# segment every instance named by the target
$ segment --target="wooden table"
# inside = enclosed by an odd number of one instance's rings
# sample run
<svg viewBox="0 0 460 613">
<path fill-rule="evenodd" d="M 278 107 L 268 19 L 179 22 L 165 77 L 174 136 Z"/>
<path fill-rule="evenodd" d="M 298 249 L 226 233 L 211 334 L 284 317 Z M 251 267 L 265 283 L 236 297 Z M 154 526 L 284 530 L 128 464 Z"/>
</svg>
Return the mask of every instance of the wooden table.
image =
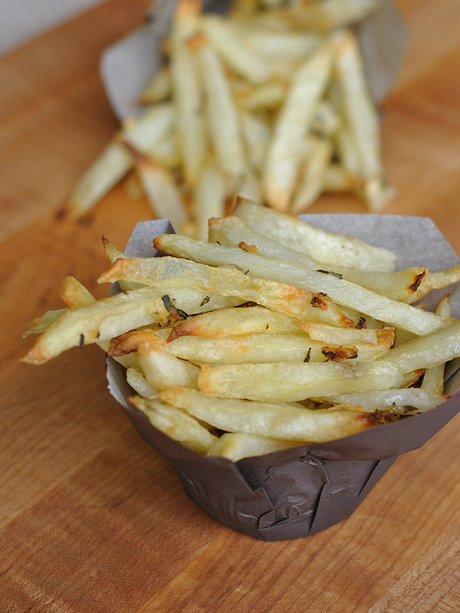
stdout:
<svg viewBox="0 0 460 613">
<path fill-rule="evenodd" d="M 140 439 L 106 389 L 104 357 L 98 348 L 74 349 L 41 368 L 19 362 L 33 341 L 20 338 L 31 318 L 61 304 L 58 294 L 61 278 L 72 273 L 100 298 L 108 290 L 94 281 L 107 265 L 100 241 L 102 233 L 123 248 L 136 222 L 151 217 L 145 200 L 128 197 L 122 185 L 105 198 L 85 224 L 72 224 L 59 217 L 59 209 L 79 176 L 117 127 L 97 73 L 100 52 L 143 19 L 149 0 L 112 0 L 0 59 L 1 100 L 0 145 L 0 280 L 1 364 L 0 527 L 0 612 L 33 613 L 262 612 L 458 612 L 460 608 L 460 416 L 453 420 L 421 449 L 399 458 L 349 520 L 304 540 L 264 543 L 225 528 L 207 516 L 187 497 L 172 467 Z M 384 163 L 399 194 L 384 212 L 431 216 L 455 249 L 460 254 L 460 12 L 457 0 L 398 0 L 409 29 L 409 44 L 400 76 L 383 106 Z M 322 199 L 310 211 L 365 212 L 362 203 L 350 199 Z"/>
</svg>

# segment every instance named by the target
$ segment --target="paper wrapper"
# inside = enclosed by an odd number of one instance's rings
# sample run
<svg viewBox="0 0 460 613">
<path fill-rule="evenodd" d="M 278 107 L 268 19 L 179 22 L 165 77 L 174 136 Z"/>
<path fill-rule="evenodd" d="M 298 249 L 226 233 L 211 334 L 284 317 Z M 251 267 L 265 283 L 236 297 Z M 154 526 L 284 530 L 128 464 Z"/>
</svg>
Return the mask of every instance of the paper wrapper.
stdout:
<svg viewBox="0 0 460 613">
<path fill-rule="evenodd" d="M 136 102 L 152 75 L 160 68 L 164 61 L 160 47 L 162 39 L 168 33 L 175 4 L 175 0 L 156 0 L 152 5 L 146 24 L 136 29 L 104 52 L 101 59 L 100 72 L 109 101 L 116 116 L 121 119 L 134 115 L 142 109 Z M 356 29 L 363 55 L 366 73 L 371 93 L 375 101 L 379 102 L 390 88 L 398 72 L 406 42 L 405 26 L 391 0 L 381 0 L 381 7 L 362 21 Z M 206 0 L 204 4 L 204 11 L 223 13 L 227 12 L 231 3 L 227 0 Z"/>
<path fill-rule="evenodd" d="M 174 465 L 188 494 L 205 511 L 224 525 L 262 540 L 284 540 L 310 536 L 349 517 L 399 455 L 420 447 L 441 429 L 460 410 L 460 396 L 456 395 L 433 410 L 331 442 L 308 444 L 253 458 L 246 458 L 235 463 L 223 458 L 202 456 L 182 446 L 153 427 L 146 416 L 137 411 L 126 399 L 135 392 L 127 385 L 124 368 L 109 358 L 107 371 L 110 390 L 142 438 Z M 415 265 L 430 267 L 432 271 L 448 268 L 459 262 L 458 258 L 430 219 L 417 217 L 345 214 L 337 215 L 318 214 L 300 216 L 313 225 L 331 231 L 357 237 L 377 246 L 390 248 L 398 254 L 397 269 Z M 127 246 L 126 255 L 144 257 L 156 256 L 151 240 L 159 234 L 173 231 L 168 221 L 139 222 Z M 446 394 L 456 394 L 460 384 L 456 359 L 446 369 Z M 452 295 L 453 315 L 460 317 L 460 292 L 455 285 L 438 292 L 431 304 L 433 310 L 437 298 L 449 291 Z"/>
</svg>

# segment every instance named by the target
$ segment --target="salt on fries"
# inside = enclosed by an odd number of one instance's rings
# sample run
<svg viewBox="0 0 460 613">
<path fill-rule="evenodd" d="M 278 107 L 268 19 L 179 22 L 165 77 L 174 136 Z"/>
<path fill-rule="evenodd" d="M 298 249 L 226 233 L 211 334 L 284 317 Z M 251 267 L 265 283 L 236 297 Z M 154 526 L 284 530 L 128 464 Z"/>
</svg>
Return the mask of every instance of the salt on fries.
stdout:
<svg viewBox="0 0 460 613">
<path fill-rule="evenodd" d="M 169 218 L 175 230 L 202 240 L 207 238 L 207 218 L 224 216 L 236 196 L 242 196 L 285 212 L 297 213 L 304 210 L 326 191 L 350 192 L 363 199 L 372 211 L 379 210 L 393 194 L 386 181 L 381 159 L 379 117 L 369 93 L 358 42 L 352 27 L 380 6 L 377 0 L 319 0 L 315 2 L 233 2 L 227 16 L 203 13 L 201 0 L 178 0 L 169 34 L 163 42 L 167 62 L 151 79 L 140 98 L 141 114 L 123 120 L 121 128 L 75 186 L 67 207 L 69 217 L 76 219 L 86 213 L 113 187 L 133 170 L 138 176 L 141 187 L 157 218 Z"/>
<path fill-rule="evenodd" d="M 241 200 L 233 216 L 210 220 L 209 242 L 201 242 L 178 235 L 160 235 L 153 244 L 167 254 L 160 258 L 128 258 L 105 238 L 103 244 L 112 266 L 98 280 L 102 283 L 119 282 L 121 292 L 97 301 L 74 277 L 65 278 L 60 292 L 66 308 L 52 311 L 32 321 L 26 334 L 41 334 L 23 361 L 38 365 L 75 346 L 96 343 L 126 368 L 127 380 L 133 390 L 132 404 L 164 433 L 199 453 L 223 456 L 233 460 L 283 449 L 297 444 L 332 440 L 433 408 L 444 401 L 443 384 L 445 363 L 460 355 L 460 322 L 451 317 L 448 295 L 441 300 L 435 314 L 408 303 L 409 293 L 424 295 L 424 284 L 432 274 L 434 287 L 460 280 L 458 267 L 441 272 L 392 271 L 395 255 L 356 239 L 317 230 L 304 221 Z M 340 274 L 332 260 L 338 244 L 343 246 L 344 262 Z M 386 291 L 380 293 L 359 284 L 360 274 L 364 284 L 371 270 L 377 287 Z M 292 230 L 293 240 L 278 241 L 274 234 L 281 228 Z M 258 219 L 257 233 L 243 222 Z M 407 286 L 400 301 L 387 295 L 400 291 Z M 228 244 L 213 242 L 218 236 Z M 356 274 L 352 282 L 344 276 Z M 322 263 L 313 259 L 317 252 Z M 352 265 L 359 260 L 360 270 Z"/>
</svg>

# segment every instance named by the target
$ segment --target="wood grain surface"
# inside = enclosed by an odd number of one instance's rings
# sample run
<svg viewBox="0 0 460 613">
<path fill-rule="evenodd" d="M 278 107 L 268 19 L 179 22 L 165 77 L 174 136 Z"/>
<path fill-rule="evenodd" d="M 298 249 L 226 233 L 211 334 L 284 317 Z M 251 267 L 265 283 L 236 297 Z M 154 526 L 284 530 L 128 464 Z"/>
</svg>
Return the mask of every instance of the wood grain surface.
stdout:
<svg viewBox="0 0 460 613">
<path fill-rule="evenodd" d="M 99 53 L 144 19 L 148 0 L 112 0 L 0 59 L 0 235 L 1 323 L 0 384 L 2 389 L 0 440 L 0 613 L 45 613 L 256 612 L 459 613 L 460 607 L 460 416 L 454 419 L 421 449 L 400 457 L 349 519 L 311 538 L 266 544 L 225 528 L 202 512 L 186 495 L 172 466 L 140 439 L 107 390 L 103 354 L 96 346 L 73 350 L 39 368 L 19 362 L 33 341 L 21 338 L 29 320 L 48 309 L 61 307 L 58 288 L 64 275 L 75 275 L 99 298 L 108 291 L 94 282 L 107 265 L 100 239 L 103 234 L 123 248 L 136 222 L 151 217 L 145 200 L 129 196 L 122 184 L 100 203 L 85 223 L 71 224 L 58 214 L 74 183 L 117 127 L 98 76 Z M 408 27 L 409 44 L 400 76 L 383 104 L 384 165 L 399 193 L 383 212 L 430 216 L 460 254 L 460 12 L 457 0 L 397 0 Z M 365 212 L 364 205 L 352 198 L 324 197 L 309 210 L 313 212 Z"/>
</svg>

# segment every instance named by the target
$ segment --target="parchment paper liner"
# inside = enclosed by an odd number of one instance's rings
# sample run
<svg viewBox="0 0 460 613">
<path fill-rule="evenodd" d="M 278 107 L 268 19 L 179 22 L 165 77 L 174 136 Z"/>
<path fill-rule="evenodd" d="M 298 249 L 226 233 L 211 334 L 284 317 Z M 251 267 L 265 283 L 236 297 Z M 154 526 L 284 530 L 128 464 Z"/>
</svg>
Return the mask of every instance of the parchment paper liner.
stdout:
<svg viewBox="0 0 460 613">
<path fill-rule="evenodd" d="M 147 418 L 128 403 L 126 398 L 134 393 L 126 382 L 124 368 L 109 358 L 107 372 L 110 390 L 142 438 L 171 462 L 176 469 L 188 494 L 201 508 L 224 525 L 262 540 L 283 540 L 310 536 L 349 517 L 399 455 L 420 447 L 457 414 L 460 408 L 460 396 L 456 395 L 431 411 L 331 442 L 305 445 L 233 463 L 223 458 L 201 456 L 177 443 L 153 427 Z M 434 271 L 454 266 L 459 260 L 432 221 L 428 218 L 358 214 L 334 215 L 320 214 L 300 216 L 315 226 L 367 240 L 373 244 L 393 249 L 398 255 L 397 269 L 413 265 L 427 266 Z M 168 221 L 162 220 L 138 223 L 125 251 L 128 255 L 144 257 L 156 256 L 151 240 L 160 233 L 173 231 Z M 456 359 L 446 370 L 446 393 L 456 394 L 460 383 Z M 460 292 L 455 285 L 438 292 L 431 302 L 432 309 L 437 299 L 447 291 L 451 291 L 454 316 L 459 317 Z"/>
<path fill-rule="evenodd" d="M 136 102 L 152 75 L 160 68 L 164 61 L 160 46 L 164 36 L 168 33 L 175 4 L 175 0 L 154 0 L 147 18 L 147 23 L 137 28 L 122 39 L 105 50 L 101 58 L 100 69 L 101 77 L 112 109 L 119 119 L 138 113 L 142 109 Z M 406 42 L 406 32 L 404 24 L 392 0 L 381 0 L 380 8 L 362 21 L 356 29 L 363 56 L 367 78 L 371 94 L 376 102 L 381 101 L 393 83 L 399 70 Z M 204 11 L 223 13 L 227 11 L 230 5 L 229 0 L 204 0 Z"/>
</svg>

